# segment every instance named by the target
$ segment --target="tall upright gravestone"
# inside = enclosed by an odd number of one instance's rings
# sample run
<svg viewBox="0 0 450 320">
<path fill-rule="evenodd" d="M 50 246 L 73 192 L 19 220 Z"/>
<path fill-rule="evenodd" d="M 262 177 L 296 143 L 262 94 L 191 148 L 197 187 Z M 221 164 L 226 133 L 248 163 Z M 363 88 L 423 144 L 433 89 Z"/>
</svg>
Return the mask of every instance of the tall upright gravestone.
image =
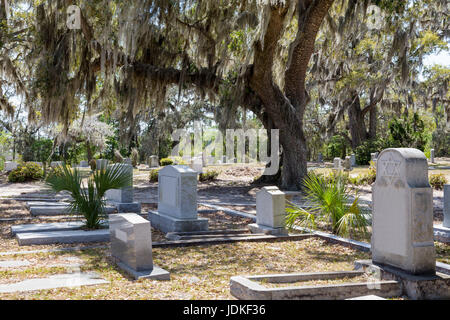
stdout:
<svg viewBox="0 0 450 320">
<path fill-rule="evenodd" d="M 413 274 L 435 274 L 435 251 L 433 237 L 433 196 L 428 177 L 428 165 L 426 156 L 420 150 L 408 148 L 401 148 L 397 149 L 386 149 L 379 155 L 377 163 L 377 177 L 373 189 L 372 262 L 376 264 L 382 264 L 392 266 Z"/>
<path fill-rule="evenodd" d="M 164 232 L 185 232 L 204 231 L 208 230 L 208 219 L 198 217 L 197 206 L 197 172 L 186 166 L 179 165 L 175 166 L 166 166 L 158 172 L 158 191 L 159 195 L 158 204 L 158 212 L 149 211 L 149 219 L 154 227 L 159 229 Z"/>
<path fill-rule="evenodd" d="M 262 233 L 276 235 L 287 235 L 288 233 L 285 227 L 286 207 L 286 200 L 285 193 L 281 191 L 275 186 L 268 186 L 262 188 L 256 195 L 257 222 L 248 226 L 253 233 Z"/>
</svg>

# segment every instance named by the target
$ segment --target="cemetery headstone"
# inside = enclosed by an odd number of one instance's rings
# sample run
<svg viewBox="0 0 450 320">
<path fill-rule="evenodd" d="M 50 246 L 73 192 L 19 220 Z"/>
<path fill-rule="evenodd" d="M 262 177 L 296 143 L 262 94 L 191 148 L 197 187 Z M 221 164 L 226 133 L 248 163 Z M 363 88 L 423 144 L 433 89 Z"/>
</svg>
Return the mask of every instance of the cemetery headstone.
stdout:
<svg viewBox="0 0 450 320">
<path fill-rule="evenodd" d="M 158 212 L 149 211 L 149 219 L 154 227 L 159 229 L 164 232 L 180 232 L 203 231 L 208 230 L 208 219 L 202 218 L 198 218 L 197 205 L 197 172 L 187 166 L 181 165 L 175 166 L 166 166 L 158 172 Z"/>
<path fill-rule="evenodd" d="M 85 168 L 89 167 L 89 162 L 86 160 L 82 161 L 81 161 L 79 165 L 81 168 Z"/>
<path fill-rule="evenodd" d="M 354 167 L 356 166 L 356 156 L 355 154 L 351 154 L 351 166 Z"/>
<path fill-rule="evenodd" d="M 17 169 L 18 165 L 16 162 L 5 162 L 4 170 L 7 172 L 13 171 L 13 170 Z"/>
<path fill-rule="evenodd" d="M 116 259 L 117 265 L 136 279 L 145 278 L 149 278 L 159 280 L 170 280 L 170 273 L 153 265 L 152 249 L 151 226 L 149 221 L 136 214 L 130 213 L 125 214 L 117 214 L 109 216 L 109 224 L 111 244 L 111 256 Z"/>
<path fill-rule="evenodd" d="M 444 185 L 444 214 L 443 227 L 448 228 L 450 228 L 450 184 L 446 184 L 448 185 Z"/>
<path fill-rule="evenodd" d="M 153 168 L 159 167 L 159 160 L 158 156 L 154 155 L 153 155 L 149 157 L 149 165 L 152 169 Z"/>
<path fill-rule="evenodd" d="M 431 163 L 435 163 L 435 149 L 431 149 L 430 152 L 430 161 Z"/>
<path fill-rule="evenodd" d="M 108 160 L 104 159 L 98 159 L 96 162 L 96 166 L 97 170 L 104 168 L 106 168 L 108 164 Z"/>
<path fill-rule="evenodd" d="M 115 168 L 118 167 L 124 167 L 130 176 L 130 186 L 125 187 L 120 189 L 112 189 L 107 191 L 105 195 L 106 199 L 110 201 L 114 202 L 115 206 L 116 206 L 119 213 L 128 213 L 132 212 L 139 213 L 141 212 L 141 204 L 133 200 L 134 196 L 133 187 L 133 168 L 131 164 L 117 163 L 119 164 L 114 164 L 109 167 Z"/>
<path fill-rule="evenodd" d="M 435 274 L 435 251 L 433 239 L 433 195 L 428 178 L 428 160 L 420 150 L 408 148 L 399 148 L 397 149 L 387 149 L 382 152 L 377 161 L 377 177 L 373 189 L 373 212 L 372 259 L 375 264 L 389 265 L 400 269 L 412 274 Z"/>
<path fill-rule="evenodd" d="M 250 224 L 249 229 L 254 233 L 262 233 L 276 235 L 287 235 L 288 233 L 285 227 L 285 222 L 286 212 L 285 214 L 286 202 L 285 193 L 281 191 L 275 186 L 269 186 L 261 189 L 256 195 L 256 207 L 257 215 L 256 224 Z"/>
<path fill-rule="evenodd" d="M 50 166 L 53 168 L 55 167 L 62 166 L 63 164 L 63 162 L 61 161 L 53 161 L 55 162 L 51 162 Z"/>
<path fill-rule="evenodd" d="M 318 162 L 321 163 L 323 162 L 323 155 L 324 154 L 320 153 L 318 155 Z"/>
<path fill-rule="evenodd" d="M 348 171 L 352 170 L 351 159 L 351 157 L 350 156 L 346 156 L 345 160 L 344 161 L 344 170 Z"/>
<path fill-rule="evenodd" d="M 338 169 L 338 170 L 342 169 L 342 159 L 338 158 L 334 158 L 334 162 L 333 160 L 334 165 L 334 169 Z"/>
</svg>

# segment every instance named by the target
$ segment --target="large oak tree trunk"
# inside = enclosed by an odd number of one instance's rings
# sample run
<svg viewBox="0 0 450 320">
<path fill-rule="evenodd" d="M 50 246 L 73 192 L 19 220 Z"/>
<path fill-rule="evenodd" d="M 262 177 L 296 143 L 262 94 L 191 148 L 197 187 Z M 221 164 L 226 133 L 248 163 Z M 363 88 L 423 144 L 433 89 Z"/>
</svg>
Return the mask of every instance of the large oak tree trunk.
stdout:
<svg viewBox="0 0 450 320">
<path fill-rule="evenodd" d="M 361 109 L 359 97 L 357 94 L 354 94 L 351 99 L 350 104 L 348 109 L 349 125 L 352 143 L 352 148 L 354 149 L 360 145 L 367 139 L 367 133 L 365 124 L 364 119 L 364 114 Z"/>
</svg>

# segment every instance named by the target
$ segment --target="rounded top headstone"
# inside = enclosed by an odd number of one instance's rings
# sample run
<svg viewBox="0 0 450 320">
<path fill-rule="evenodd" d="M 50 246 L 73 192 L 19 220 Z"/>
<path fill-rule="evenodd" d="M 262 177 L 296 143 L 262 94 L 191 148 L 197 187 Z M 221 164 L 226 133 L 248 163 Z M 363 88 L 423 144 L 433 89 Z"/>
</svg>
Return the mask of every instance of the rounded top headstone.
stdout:
<svg viewBox="0 0 450 320">
<path fill-rule="evenodd" d="M 382 151 L 378 158 L 377 165 L 377 176 L 375 186 L 385 187 L 383 186 L 406 187 L 416 188 L 421 187 L 430 187 L 428 176 L 428 162 L 424 153 L 418 149 L 410 148 L 391 148 Z"/>
</svg>

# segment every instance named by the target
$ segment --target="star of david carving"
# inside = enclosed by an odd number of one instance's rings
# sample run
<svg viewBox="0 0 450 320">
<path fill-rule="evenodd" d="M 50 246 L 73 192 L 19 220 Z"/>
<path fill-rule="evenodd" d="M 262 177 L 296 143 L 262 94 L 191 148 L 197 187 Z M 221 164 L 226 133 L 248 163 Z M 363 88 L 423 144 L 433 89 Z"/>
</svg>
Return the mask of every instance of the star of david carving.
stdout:
<svg viewBox="0 0 450 320">
<path fill-rule="evenodd" d="M 400 176 L 400 167 L 401 161 L 398 161 L 394 160 L 391 156 L 386 160 L 381 160 L 380 163 L 382 164 L 381 169 L 382 167 L 381 174 L 382 176 L 387 177 L 387 178 L 391 184 L 395 178 Z"/>
</svg>

